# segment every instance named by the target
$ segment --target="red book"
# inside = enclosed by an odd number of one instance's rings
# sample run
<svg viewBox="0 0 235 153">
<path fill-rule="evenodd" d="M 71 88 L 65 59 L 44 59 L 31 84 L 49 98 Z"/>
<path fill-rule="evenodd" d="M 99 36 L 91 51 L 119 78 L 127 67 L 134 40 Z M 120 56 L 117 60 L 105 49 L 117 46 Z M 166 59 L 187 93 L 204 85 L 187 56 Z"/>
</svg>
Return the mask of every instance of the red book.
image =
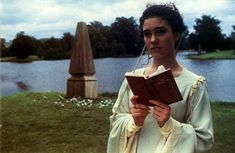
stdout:
<svg viewBox="0 0 235 153">
<path fill-rule="evenodd" d="M 183 99 L 181 94 L 178 88 L 170 69 L 167 69 L 162 72 L 158 73 L 152 75 L 147 78 L 143 75 L 138 75 L 128 72 L 125 75 L 126 78 L 130 88 L 132 91 L 134 95 L 138 95 L 139 97 L 137 102 L 142 103 L 149 106 L 153 106 L 154 105 L 149 102 L 149 100 L 157 100 L 163 102 L 167 104 L 171 104 L 175 102 L 181 101 Z"/>
</svg>

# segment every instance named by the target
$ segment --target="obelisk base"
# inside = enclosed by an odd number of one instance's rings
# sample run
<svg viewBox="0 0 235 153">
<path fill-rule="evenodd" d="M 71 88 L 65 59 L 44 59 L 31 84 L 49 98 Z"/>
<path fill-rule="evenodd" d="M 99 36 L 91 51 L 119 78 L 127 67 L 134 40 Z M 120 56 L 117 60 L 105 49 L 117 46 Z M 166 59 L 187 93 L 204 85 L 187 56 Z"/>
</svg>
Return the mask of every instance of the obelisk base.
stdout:
<svg viewBox="0 0 235 153">
<path fill-rule="evenodd" d="M 73 75 L 72 77 L 68 79 L 67 84 L 67 93 L 66 97 L 69 98 L 77 97 L 85 98 L 89 98 L 94 99 L 98 97 L 97 88 L 98 86 L 96 78 L 92 75 Z"/>
</svg>

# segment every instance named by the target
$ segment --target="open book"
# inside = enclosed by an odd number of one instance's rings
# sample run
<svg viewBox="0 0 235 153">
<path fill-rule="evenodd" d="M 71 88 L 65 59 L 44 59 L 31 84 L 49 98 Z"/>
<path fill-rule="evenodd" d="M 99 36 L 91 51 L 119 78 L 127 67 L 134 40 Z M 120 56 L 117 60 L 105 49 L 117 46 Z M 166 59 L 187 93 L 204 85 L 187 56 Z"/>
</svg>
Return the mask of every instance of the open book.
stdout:
<svg viewBox="0 0 235 153">
<path fill-rule="evenodd" d="M 130 72 L 125 73 L 125 76 L 129 85 L 129 86 L 132 91 L 134 95 L 138 95 L 139 96 L 138 101 L 139 102 L 149 106 L 153 106 L 154 105 L 149 102 L 150 98 L 152 100 L 156 100 L 169 104 L 179 101 L 183 99 L 181 94 L 178 88 L 170 69 L 165 70 L 163 66 L 164 70 L 158 71 L 152 75 L 148 76 L 148 78 L 143 75 L 134 74 Z"/>
</svg>

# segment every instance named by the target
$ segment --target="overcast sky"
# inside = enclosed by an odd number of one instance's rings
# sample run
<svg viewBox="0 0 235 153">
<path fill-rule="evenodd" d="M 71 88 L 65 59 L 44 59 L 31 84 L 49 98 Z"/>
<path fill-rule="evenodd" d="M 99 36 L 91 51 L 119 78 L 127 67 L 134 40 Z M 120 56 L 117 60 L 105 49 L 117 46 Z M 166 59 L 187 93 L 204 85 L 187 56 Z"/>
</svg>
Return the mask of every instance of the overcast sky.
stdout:
<svg viewBox="0 0 235 153">
<path fill-rule="evenodd" d="M 167 2 L 167 0 L 95 0 L 0 0 L 0 37 L 4 38 L 8 41 L 14 39 L 16 34 L 21 31 L 23 31 L 27 34 L 36 38 L 61 37 L 64 32 L 69 32 L 74 35 L 77 22 L 84 21 L 88 24 L 93 21 L 99 21 L 105 25 L 109 25 L 114 22 L 116 17 L 129 17 L 133 16 L 138 21 L 145 7 L 148 2 L 153 3 Z M 229 35 L 232 30 L 232 25 L 235 25 L 235 0 L 172 0 L 177 6 L 184 18 L 184 22 L 188 27 L 190 32 L 192 32 L 196 17 L 200 19 L 202 15 L 210 15 L 221 21 L 220 25 L 224 34 Z"/>
</svg>

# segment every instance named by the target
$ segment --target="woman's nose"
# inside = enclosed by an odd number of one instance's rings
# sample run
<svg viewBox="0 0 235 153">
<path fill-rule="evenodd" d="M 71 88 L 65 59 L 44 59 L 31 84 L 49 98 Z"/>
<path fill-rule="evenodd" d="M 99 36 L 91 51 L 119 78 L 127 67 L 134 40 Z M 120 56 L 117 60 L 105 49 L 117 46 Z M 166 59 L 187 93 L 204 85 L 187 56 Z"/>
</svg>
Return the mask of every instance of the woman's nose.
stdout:
<svg viewBox="0 0 235 153">
<path fill-rule="evenodd" d="M 151 38 L 151 42 L 154 43 L 158 42 L 158 39 L 156 35 L 154 34 L 152 34 Z"/>
</svg>

